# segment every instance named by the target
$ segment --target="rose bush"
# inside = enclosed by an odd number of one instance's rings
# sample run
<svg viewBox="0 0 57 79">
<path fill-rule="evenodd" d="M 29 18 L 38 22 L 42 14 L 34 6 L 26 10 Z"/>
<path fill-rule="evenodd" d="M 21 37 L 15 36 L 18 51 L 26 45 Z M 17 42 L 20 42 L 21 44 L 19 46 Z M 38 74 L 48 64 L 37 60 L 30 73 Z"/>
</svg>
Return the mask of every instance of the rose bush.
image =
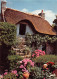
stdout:
<svg viewBox="0 0 57 79">
<path fill-rule="evenodd" d="M 17 70 L 13 70 L 10 72 L 6 71 L 2 76 L 4 77 L 1 79 L 17 79 L 18 75 Z"/>
<path fill-rule="evenodd" d="M 5 73 L 2 75 L 3 79 L 8 79 L 9 78 L 9 79 L 25 79 L 26 78 L 26 79 L 29 78 L 29 79 L 48 79 L 48 77 L 50 77 L 51 74 L 52 74 L 53 71 L 52 69 L 54 64 L 55 65 L 55 63 L 51 61 L 51 62 L 50 61 L 49 62 L 47 61 L 49 59 L 45 60 L 46 63 L 44 63 L 44 62 L 42 63 L 42 61 L 44 61 L 43 59 L 40 60 L 40 59 L 38 60 L 38 58 L 40 58 L 41 57 L 42 58 L 42 56 L 44 57 L 45 56 L 45 52 L 41 50 L 35 50 L 34 56 L 32 55 L 34 58 L 30 59 L 25 58 L 25 59 L 17 61 L 15 68 L 13 70 L 10 70 L 10 72 L 7 71 L 6 69 Z M 35 58 L 37 61 L 35 62 Z M 48 57 L 45 57 L 48 58 Z M 40 66 L 39 65 L 40 64 Z M 48 56 L 48 55 L 47 55 Z M 35 57 L 36 57 L 36 58 Z M 34 62 L 33 62 L 34 61 Z M 42 64 L 41 63 L 42 63 Z"/>
<path fill-rule="evenodd" d="M 39 50 L 35 50 L 32 55 L 32 57 L 35 57 L 33 58 L 45 55 L 45 52 L 41 50 L 37 49 Z"/>
<path fill-rule="evenodd" d="M 20 61 L 20 65 L 21 64 L 19 68 L 22 69 L 23 72 L 28 72 L 30 67 L 34 67 L 34 62 L 31 61 L 33 60 L 27 59 L 22 59 L 24 60 Z"/>
</svg>

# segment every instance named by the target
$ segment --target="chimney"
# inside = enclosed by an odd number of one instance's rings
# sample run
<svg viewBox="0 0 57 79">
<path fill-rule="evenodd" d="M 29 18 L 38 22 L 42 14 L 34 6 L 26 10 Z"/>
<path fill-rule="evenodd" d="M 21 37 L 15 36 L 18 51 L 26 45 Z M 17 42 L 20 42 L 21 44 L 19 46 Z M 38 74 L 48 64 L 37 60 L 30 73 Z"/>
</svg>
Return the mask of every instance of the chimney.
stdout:
<svg viewBox="0 0 57 79">
<path fill-rule="evenodd" d="M 1 17 L 4 22 L 4 12 L 6 9 L 6 2 L 7 4 L 6 0 L 1 0 Z"/>
<path fill-rule="evenodd" d="M 40 16 L 44 19 L 45 19 L 45 14 L 42 9 L 41 13 L 37 14 Z"/>
</svg>

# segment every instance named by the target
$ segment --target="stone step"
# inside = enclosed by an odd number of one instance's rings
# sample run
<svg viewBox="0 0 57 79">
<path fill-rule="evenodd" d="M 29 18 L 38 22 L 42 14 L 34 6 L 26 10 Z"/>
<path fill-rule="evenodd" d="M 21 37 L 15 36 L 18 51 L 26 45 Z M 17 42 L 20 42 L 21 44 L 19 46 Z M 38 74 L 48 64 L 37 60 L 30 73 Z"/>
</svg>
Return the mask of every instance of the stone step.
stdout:
<svg viewBox="0 0 57 79">
<path fill-rule="evenodd" d="M 32 55 L 30 54 L 20 53 L 18 52 L 16 54 L 21 56 L 28 55 Z"/>
<path fill-rule="evenodd" d="M 20 57 L 26 58 L 30 58 L 32 56 L 30 55 L 25 55 Z"/>
<path fill-rule="evenodd" d="M 24 56 L 24 53 L 20 53 L 18 52 L 15 54 L 22 56 Z"/>
</svg>

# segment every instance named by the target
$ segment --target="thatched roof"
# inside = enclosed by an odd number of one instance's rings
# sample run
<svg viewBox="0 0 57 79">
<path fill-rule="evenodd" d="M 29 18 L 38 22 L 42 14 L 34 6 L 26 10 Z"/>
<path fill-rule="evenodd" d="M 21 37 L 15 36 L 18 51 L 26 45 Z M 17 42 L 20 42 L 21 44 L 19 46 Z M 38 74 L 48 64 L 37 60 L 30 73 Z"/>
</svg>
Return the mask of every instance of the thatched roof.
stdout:
<svg viewBox="0 0 57 79">
<path fill-rule="evenodd" d="M 38 15 L 34 15 L 32 14 L 26 13 L 19 11 L 13 9 L 7 8 L 5 12 L 5 20 L 10 23 L 15 24 L 16 24 L 22 20 L 26 20 L 30 21 L 33 25 L 36 31 L 40 33 L 52 35 L 56 35 L 56 33 L 48 22 L 42 18 Z"/>
</svg>

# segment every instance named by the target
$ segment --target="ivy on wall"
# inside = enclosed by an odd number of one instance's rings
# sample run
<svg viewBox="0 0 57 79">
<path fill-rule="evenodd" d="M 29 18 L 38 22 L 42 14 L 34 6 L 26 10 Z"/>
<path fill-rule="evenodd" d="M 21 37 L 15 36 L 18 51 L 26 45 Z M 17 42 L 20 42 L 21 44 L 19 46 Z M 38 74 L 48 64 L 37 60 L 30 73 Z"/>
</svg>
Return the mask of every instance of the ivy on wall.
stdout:
<svg viewBox="0 0 57 79">
<path fill-rule="evenodd" d="M 38 47 L 44 43 L 48 42 L 53 43 L 57 40 L 57 36 L 46 35 L 42 34 L 34 34 L 32 35 L 27 33 L 25 39 L 26 37 L 26 44 L 29 46 L 33 45 L 33 42 L 35 46 Z"/>
</svg>

